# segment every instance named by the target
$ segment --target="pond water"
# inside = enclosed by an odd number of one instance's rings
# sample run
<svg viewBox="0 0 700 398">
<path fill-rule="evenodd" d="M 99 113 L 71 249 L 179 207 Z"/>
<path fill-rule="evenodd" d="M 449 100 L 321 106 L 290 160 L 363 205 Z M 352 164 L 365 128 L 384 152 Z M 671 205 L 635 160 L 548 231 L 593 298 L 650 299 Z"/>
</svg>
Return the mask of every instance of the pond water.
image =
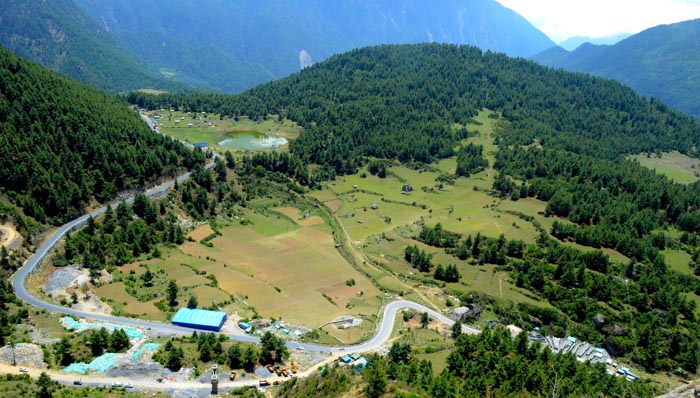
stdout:
<svg viewBox="0 0 700 398">
<path fill-rule="evenodd" d="M 229 137 L 219 142 L 218 145 L 225 147 L 249 150 L 257 150 L 282 146 L 288 143 L 287 139 L 282 137 L 270 136 L 254 131 L 233 131 L 226 134 Z"/>
</svg>

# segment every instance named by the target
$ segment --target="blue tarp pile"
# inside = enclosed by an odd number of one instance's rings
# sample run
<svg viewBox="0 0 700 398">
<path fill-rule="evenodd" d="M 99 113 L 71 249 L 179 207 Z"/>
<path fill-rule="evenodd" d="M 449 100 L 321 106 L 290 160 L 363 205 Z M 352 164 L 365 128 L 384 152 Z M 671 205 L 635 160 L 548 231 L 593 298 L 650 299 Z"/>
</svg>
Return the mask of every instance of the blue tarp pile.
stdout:
<svg viewBox="0 0 700 398">
<path fill-rule="evenodd" d="M 104 327 L 111 332 L 116 329 L 123 329 L 129 338 L 143 338 L 143 333 L 137 329 L 130 327 L 126 327 L 100 322 L 79 322 L 68 316 L 61 319 L 65 328 L 70 331 L 81 332 L 87 330 L 98 330 Z"/>
<path fill-rule="evenodd" d="M 132 355 L 132 359 L 135 363 L 139 358 L 142 353 L 146 351 L 154 351 L 160 347 L 162 345 L 155 343 L 146 343 L 138 350 Z"/>
<path fill-rule="evenodd" d="M 90 371 L 98 372 L 102 373 L 111 368 L 117 364 L 117 354 L 113 353 L 108 353 L 94 359 L 90 364 L 80 363 L 72 363 L 67 367 L 62 370 L 63 373 L 69 373 L 86 374 Z"/>
</svg>

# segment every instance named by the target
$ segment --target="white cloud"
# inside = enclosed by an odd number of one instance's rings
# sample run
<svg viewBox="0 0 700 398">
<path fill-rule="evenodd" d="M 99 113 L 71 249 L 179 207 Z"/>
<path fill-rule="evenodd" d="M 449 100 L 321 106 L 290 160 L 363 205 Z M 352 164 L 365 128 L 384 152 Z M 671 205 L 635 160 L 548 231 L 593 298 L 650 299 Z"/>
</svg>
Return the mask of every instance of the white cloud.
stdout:
<svg viewBox="0 0 700 398">
<path fill-rule="evenodd" d="M 527 19 L 556 42 L 560 41 L 573 36 L 587 36 L 595 38 L 604 37 L 624 33 L 636 33 L 653 26 L 700 18 L 700 0 L 495 0 L 503 5 L 515 11 Z"/>
</svg>

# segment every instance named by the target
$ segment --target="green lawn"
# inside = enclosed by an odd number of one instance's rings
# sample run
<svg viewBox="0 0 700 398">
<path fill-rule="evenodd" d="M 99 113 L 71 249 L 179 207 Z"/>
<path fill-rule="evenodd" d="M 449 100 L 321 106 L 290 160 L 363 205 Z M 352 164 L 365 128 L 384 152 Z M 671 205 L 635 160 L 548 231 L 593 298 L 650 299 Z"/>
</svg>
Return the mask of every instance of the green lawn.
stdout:
<svg viewBox="0 0 700 398">
<path fill-rule="evenodd" d="M 447 368 L 447 358 L 450 354 L 450 350 L 440 350 L 440 351 L 429 353 L 424 353 L 416 354 L 416 357 L 420 360 L 424 359 L 430 361 L 432 365 L 433 371 L 437 374 L 441 373 L 445 369 Z"/>
</svg>

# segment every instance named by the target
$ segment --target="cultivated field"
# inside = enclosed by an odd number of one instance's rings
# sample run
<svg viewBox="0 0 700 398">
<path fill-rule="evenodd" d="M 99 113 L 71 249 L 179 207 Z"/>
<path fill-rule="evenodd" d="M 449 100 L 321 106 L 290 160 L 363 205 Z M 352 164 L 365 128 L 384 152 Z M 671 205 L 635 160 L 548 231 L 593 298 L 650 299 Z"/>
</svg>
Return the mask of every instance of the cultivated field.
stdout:
<svg viewBox="0 0 700 398">
<path fill-rule="evenodd" d="M 246 225 L 236 222 L 220 227 L 221 235 L 211 240 L 211 247 L 198 241 L 214 232 L 209 225 L 200 226 L 188 234 L 192 241 L 188 240 L 177 248 L 163 251 L 162 257 L 123 266 L 118 270 L 123 274 L 142 275 L 146 268 L 157 274 L 164 271 L 169 279 L 175 280 L 180 288 L 177 299 L 182 305 L 193 295 L 197 297 L 200 308 L 215 307 L 247 318 L 257 314 L 264 317 L 280 318 L 293 324 L 315 328 L 342 315 L 374 315 L 380 304 L 379 292 L 367 278 L 352 268 L 337 250 L 329 227 L 318 214 L 302 214 L 298 209 L 286 207 L 272 210 L 266 215 L 249 211 L 244 216 L 250 223 Z M 167 318 L 151 303 L 139 302 L 129 294 L 120 282 L 102 286 L 97 293 L 123 306 L 126 312 L 160 318 Z M 365 331 L 350 332 L 352 338 L 359 338 Z"/>
</svg>

